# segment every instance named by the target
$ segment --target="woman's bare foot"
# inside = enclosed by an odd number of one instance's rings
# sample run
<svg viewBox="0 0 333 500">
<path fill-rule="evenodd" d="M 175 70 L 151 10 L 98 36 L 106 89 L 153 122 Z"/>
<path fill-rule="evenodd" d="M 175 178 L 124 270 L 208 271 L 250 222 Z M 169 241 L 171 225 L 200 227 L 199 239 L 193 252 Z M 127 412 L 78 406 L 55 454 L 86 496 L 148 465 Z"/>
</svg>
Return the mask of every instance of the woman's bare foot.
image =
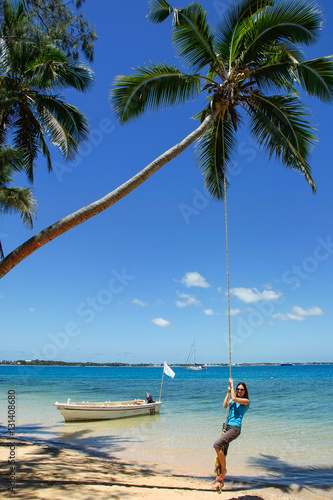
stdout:
<svg viewBox="0 0 333 500">
<path fill-rule="evenodd" d="M 222 481 L 223 482 L 216 481 L 213 486 L 212 489 L 218 493 L 220 494 L 222 491 L 223 485 L 224 487 L 224 482 Z"/>
<path fill-rule="evenodd" d="M 219 482 L 224 483 L 224 478 L 227 472 L 226 470 L 224 474 L 221 474 L 216 477 L 216 481 Z"/>
<path fill-rule="evenodd" d="M 224 485 L 225 484 L 218 481 L 216 481 L 212 487 L 213 490 L 217 491 L 221 490 Z"/>
</svg>

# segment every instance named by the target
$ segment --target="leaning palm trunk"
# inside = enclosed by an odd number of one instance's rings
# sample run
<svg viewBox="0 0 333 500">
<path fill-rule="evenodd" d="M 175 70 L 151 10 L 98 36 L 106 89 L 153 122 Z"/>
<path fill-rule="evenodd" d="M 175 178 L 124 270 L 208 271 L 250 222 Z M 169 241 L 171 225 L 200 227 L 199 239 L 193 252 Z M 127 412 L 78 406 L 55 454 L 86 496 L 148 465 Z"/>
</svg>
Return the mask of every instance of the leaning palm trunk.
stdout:
<svg viewBox="0 0 333 500">
<path fill-rule="evenodd" d="M 203 135 L 213 122 L 216 116 L 218 111 L 214 111 L 204 119 L 201 125 L 179 143 L 172 147 L 148 165 L 141 171 L 126 182 L 102 198 L 86 206 L 62 219 L 43 230 L 18 247 L 7 256 L 0 263 L 0 279 L 8 273 L 14 267 L 38 249 L 59 236 L 105 210 L 117 202 L 139 186 L 164 165 L 176 157 L 186 149 L 194 142 Z"/>
</svg>

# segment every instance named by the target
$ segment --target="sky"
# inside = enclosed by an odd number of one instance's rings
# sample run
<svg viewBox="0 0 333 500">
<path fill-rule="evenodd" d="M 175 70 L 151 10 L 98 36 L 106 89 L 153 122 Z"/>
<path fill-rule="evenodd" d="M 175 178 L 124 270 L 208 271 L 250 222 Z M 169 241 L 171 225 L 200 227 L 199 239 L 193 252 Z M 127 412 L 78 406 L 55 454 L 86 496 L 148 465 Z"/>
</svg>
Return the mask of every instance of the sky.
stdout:
<svg viewBox="0 0 333 500">
<path fill-rule="evenodd" d="M 143 363 L 185 363 L 192 343 L 196 340 L 196 362 L 228 363 L 227 285 L 224 204 L 211 199 L 205 190 L 202 176 L 194 161 L 194 148 L 190 147 L 129 195 L 104 212 L 42 247 L 9 272 L 0 282 L 1 347 L 0 360 L 36 359 L 72 361 Z M 246 123 L 240 131 L 227 196 L 229 239 L 232 363 L 289 362 L 332 362 L 333 196 L 331 106 L 303 95 L 317 125 L 318 142 L 311 156 L 312 175 L 318 187 L 316 196 L 300 174 L 286 169 L 274 160 L 270 162 L 249 136 Z M 149 113 L 126 125 L 120 125 L 110 107 L 109 92 L 116 75 L 125 75 L 150 61 L 180 65 L 171 43 L 171 20 L 157 26 L 147 22 L 147 0 L 112 2 L 86 0 L 83 12 L 98 34 L 92 68 L 95 73 L 95 85 L 88 94 L 67 93 L 66 98 L 88 116 L 91 130 L 88 142 L 80 147 L 77 159 L 68 165 L 56 151 L 52 152 L 54 171 L 48 174 L 44 158 L 39 157 L 33 188 L 38 204 L 38 216 L 32 231 L 23 226 L 18 216 L 1 216 L 1 240 L 6 254 L 49 225 L 109 193 L 197 127 L 192 117 L 203 108 L 203 97 L 180 107 Z M 333 4 L 327 0 L 321 2 L 326 21 L 318 44 L 306 49 L 308 59 L 333 53 L 332 32 Z M 215 26 L 231 1 L 205 1 L 201 4 L 207 11 L 211 27 Z M 17 185 L 28 186 L 25 177 L 17 177 Z"/>
</svg>

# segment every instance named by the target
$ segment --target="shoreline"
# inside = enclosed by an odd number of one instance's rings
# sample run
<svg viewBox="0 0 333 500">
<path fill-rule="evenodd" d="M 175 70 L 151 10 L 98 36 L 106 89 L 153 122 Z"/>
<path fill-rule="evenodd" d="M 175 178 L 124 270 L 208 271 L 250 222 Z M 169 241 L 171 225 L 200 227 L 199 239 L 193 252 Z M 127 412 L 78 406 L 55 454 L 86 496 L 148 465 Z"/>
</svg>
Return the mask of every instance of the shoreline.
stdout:
<svg viewBox="0 0 333 500">
<path fill-rule="evenodd" d="M 158 364 L 152 363 L 133 363 L 131 364 L 114 362 L 112 363 L 75 362 L 64 362 L 47 360 L 36 362 L 38 360 L 18 360 L 16 361 L 0 361 L 0 366 L 9 367 L 9 366 L 26 367 L 32 366 L 49 367 L 96 367 L 100 368 L 104 367 L 121 368 L 163 368 L 163 363 Z M 333 365 L 333 361 L 319 362 L 312 361 L 314 362 L 281 362 L 233 363 L 231 367 L 270 367 L 281 366 L 279 367 L 290 366 L 318 366 Z M 222 367 L 224 368 L 229 367 L 229 363 L 205 363 L 207 367 Z M 169 366 L 173 368 L 186 368 L 189 364 L 179 363 L 169 363 Z"/>
<path fill-rule="evenodd" d="M 147 467 L 117 459 L 107 459 L 78 449 L 0 435 L 0 458 L 7 476 L 12 466 L 12 475 L 15 479 L 15 498 L 31 498 L 43 500 L 54 500 L 65 497 L 69 499 L 84 500 L 91 498 L 103 499 L 110 498 L 156 498 L 174 500 L 178 498 L 196 500 L 210 498 L 216 493 L 211 489 L 215 478 L 184 475 L 159 470 L 158 465 Z M 273 500 L 278 499 L 318 500 L 331 498 L 331 492 L 323 485 L 322 489 L 303 487 L 296 485 L 279 485 L 261 481 L 250 483 L 230 476 L 226 481 L 220 498 L 225 499 Z M 8 485 L 3 481 L 0 487 L 0 493 L 11 495 Z M 7 464 L 11 454 L 13 465 Z"/>
</svg>

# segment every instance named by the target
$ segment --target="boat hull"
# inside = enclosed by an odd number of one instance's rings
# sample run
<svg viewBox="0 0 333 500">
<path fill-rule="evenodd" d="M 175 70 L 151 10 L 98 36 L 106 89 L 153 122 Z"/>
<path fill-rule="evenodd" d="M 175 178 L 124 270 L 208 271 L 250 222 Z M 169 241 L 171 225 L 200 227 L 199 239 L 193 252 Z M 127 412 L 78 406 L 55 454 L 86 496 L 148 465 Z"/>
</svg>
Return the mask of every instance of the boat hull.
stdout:
<svg viewBox="0 0 333 500">
<path fill-rule="evenodd" d="M 86 402 L 82 403 L 69 403 L 65 404 L 59 403 L 55 403 L 56 408 L 60 411 L 66 422 L 78 421 L 107 420 L 134 417 L 144 415 L 154 415 L 160 412 L 160 408 L 163 402 L 145 403 L 141 403 L 131 401 L 127 402 L 120 402 L 90 403 Z"/>
<path fill-rule="evenodd" d="M 195 366 L 189 366 L 185 369 L 189 370 L 194 371 L 200 371 L 208 369 L 207 368 L 207 367 L 202 365 L 199 365 Z"/>
</svg>

